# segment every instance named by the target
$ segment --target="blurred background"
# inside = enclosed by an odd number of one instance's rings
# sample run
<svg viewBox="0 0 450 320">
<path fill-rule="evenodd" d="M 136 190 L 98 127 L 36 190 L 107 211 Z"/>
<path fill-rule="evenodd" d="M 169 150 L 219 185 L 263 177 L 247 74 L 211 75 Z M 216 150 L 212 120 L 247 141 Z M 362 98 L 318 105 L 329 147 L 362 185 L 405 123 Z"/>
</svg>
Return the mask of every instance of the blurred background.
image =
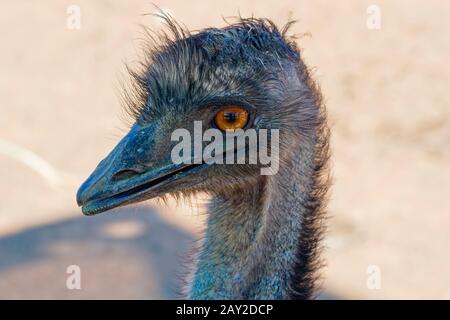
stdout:
<svg viewBox="0 0 450 320">
<path fill-rule="evenodd" d="M 206 216 L 187 204 L 148 202 L 94 217 L 84 217 L 75 202 L 75 193 L 80 184 L 127 130 L 118 96 L 118 83 L 124 73 L 124 62 L 134 62 L 138 57 L 141 34 L 140 24 L 161 30 L 161 21 L 145 14 L 156 11 L 150 1 L 26 0 L 0 2 L 0 27 L 2 31 L 0 65 L 0 298 L 135 298 L 139 299 L 174 298 L 179 284 L 176 275 L 184 272 L 183 258 L 200 234 Z M 450 63 L 450 1 L 391 0 L 313 1 L 169 1 L 157 0 L 156 4 L 193 30 L 211 26 L 225 26 L 222 17 L 238 15 L 267 17 L 282 25 L 290 18 L 299 20 L 292 30 L 303 35 L 298 41 L 303 57 L 322 86 L 332 125 L 333 171 L 334 180 L 329 208 L 330 216 L 325 255 L 327 265 L 323 272 L 324 298 L 372 299 L 450 298 Z M 69 290 L 66 285 L 70 265 L 79 265 L 81 272 L 81 290 Z M 73 5 L 80 10 L 80 28 L 72 29 Z"/>
</svg>

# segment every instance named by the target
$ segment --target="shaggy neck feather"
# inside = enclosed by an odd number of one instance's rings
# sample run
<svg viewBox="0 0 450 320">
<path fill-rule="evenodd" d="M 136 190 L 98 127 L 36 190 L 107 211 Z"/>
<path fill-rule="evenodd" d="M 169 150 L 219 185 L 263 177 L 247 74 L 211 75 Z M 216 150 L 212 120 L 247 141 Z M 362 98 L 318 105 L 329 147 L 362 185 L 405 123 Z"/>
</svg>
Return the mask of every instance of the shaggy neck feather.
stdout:
<svg viewBox="0 0 450 320">
<path fill-rule="evenodd" d="M 290 298 L 294 285 L 295 276 L 301 237 L 303 217 L 311 215 L 309 203 L 313 189 L 314 143 L 303 142 L 301 146 L 293 146 L 295 150 L 286 162 L 281 164 L 278 173 L 272 176 L 261 176 L 258 183 L 251 188 L 243 188 L 237 191 L 231 196 L 215 196 L 210 205 L 205 241 L 198 257 L 197 267 L 188 290 L 190 299 L 283 299 Z"/>
</svg>

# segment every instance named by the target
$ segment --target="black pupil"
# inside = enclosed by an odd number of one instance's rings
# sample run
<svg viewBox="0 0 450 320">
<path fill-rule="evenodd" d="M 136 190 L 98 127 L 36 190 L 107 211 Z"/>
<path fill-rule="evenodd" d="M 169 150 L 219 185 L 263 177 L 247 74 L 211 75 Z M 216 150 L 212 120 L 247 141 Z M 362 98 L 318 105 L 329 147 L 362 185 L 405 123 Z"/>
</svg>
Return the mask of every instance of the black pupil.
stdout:
<svg viewBox="0 0 450 320">
<path fill-rule="evenodd" d="M 225 112 L 224 115 L 224 119 L 229 123 L 233 123 L 237 120 L 238 114 L 239 113 L 233 112 Z"/>
</svg>

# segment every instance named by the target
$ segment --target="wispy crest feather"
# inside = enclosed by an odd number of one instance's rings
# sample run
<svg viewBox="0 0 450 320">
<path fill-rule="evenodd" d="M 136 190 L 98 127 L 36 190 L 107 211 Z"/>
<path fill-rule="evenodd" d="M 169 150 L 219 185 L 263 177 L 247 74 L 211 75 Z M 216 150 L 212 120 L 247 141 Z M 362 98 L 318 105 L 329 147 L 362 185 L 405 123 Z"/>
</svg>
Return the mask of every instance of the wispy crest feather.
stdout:
<svg viewBox="0 0 450 320">
<path fill-rule="evenodd" d="M 213 28 L 206 28 L 201 30 L 191 31 L 184 25 L 178 22 L 167 12 L 160 10 L 158 12 L 149 14 L 163 21 L 164 27 L 163 29 L 156 31 L 146 26 L 141 25 L 143 32 L 142 47 L 138 62 L 125 65 L 128 76 L 127 81 L 122 82 L 122 88 L 120 97 L 125 113 L 130 117 L 132 121 L 137 121 L 142 118 L 149 121 L 157 110 L 153 109 L 149 104 L 150 96 L 156 93 L 151 90 L 149 72 L 157 59 L 164 59 L 164 55 L 175 48 L 180 51 L 180 57 L 183 51 L 188 55 L 194 43 L 198 45 L 194 40 L 208 33 L 213 34 L 221 33 L 248 32 L 248 37 L 249 45 L 262 48 L 265 45 L 264 38 L 254 36 L 253 32 L 257 30 L 260 35 L 262 30 L 268 34 L 279 35 L 279 39 L 283 44 L 288 46 L 292 53 L 297 53 L 298 51 L 295 41 L 297 36 L 290 34 L 291 27 L 295 24 L 295 20 L 288 21 L 280 30 L 271 20 L 264 18 L 244 18 L 240 16 L 224 19 L 227 26 L 221 29 Z M 275 49 L 274 52 L 275 58 L 279 58 L 278 53 Z M 208 50 L 204 48 L 196 48 L 199 49 Z M 264 62 L 260 62 L 264 67 Z"/>
</svg>

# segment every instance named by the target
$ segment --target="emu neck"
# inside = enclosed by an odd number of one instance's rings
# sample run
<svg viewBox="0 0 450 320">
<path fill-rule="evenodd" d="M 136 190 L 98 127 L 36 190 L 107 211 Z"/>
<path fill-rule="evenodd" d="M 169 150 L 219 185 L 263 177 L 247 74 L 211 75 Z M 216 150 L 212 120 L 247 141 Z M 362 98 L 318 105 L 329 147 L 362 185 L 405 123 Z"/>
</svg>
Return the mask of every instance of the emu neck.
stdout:
<svg viewBox="0 0 450 320">
<path fill-rule="evenodd" d="M 295 286 L 293 282 L 299 280 L 299 253 L 305 252 L 301 242 L 304 217 L 314 215 L 314 209 L 311 210 L 311 199 L 314 188 L 314 142 L 296 146 L 295 151 L 279 169 L 278 173 L 272 176 L 261 176 L 258 183 L 250 188 L 242 188 L 231 195 L 215 196 L 212 200 L 210 207 L 205 241 L 198 257 L 197 266 L 189 291 L 189 297 L 193 299 L 286 299 L 292 297 Z"/>
</svg>

